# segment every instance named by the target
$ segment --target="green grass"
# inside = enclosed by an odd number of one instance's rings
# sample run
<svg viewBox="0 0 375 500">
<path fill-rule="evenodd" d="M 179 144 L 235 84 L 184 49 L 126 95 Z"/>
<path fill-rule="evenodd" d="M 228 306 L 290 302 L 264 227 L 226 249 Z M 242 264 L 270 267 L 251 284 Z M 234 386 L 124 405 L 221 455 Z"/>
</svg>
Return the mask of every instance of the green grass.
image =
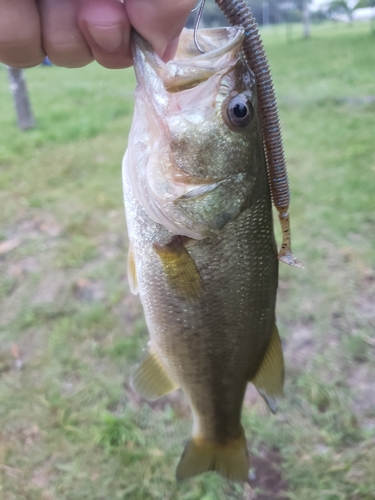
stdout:
<svg viewBox="0 0 375 500">
<path fill-rule="evenodd" d="M 190 431 L 190 417 L 183 399 L 175 396 L 149 406 L 129 389 L 129 376 L 148 338 L 139 302 L 130 293 L 126 277 L 126 232 L 122 201 L 120 166 L 131 121 L 134 80 L 132 70 L 109 71 L 94 65 L 78 70 L 42 67 L 25 71 L 38 127 L 23 134 L 16 127 L 4 69 L 0 66 L 0 241 L 19 239 L 18 247 L 0 257 L 0 498 L 6 500 L 140 499 L 187 500 L 246 499 L 242 487 L 231 485 L 211 474 L 178 486 L 174 479 L 175 466 Z M 293 40 L 286 41 L 284 27 L 267 30 L 264 37 L 277 91 L 292 193 L 291 217 L 294 252 L 305 265 L 304 271 L 281 266 L 277 319 L 285 345 L 287 367 L 286 396 L 276 417 L 267 413 L 262 403 L 244 407 L 244 421 L 252 454 L 258 455 L 262 449 L 279 449 L 289 500 L 373 500 L 375 488 L 375 348 L 371 343 L 375 328 L 375 73 L 374 66 L 375 38 L 364 23 L 353 27 L 325 25 L 314 27 L 311 40 L 300 39 L 301 27 L 293 27 Z"/>
</svg>

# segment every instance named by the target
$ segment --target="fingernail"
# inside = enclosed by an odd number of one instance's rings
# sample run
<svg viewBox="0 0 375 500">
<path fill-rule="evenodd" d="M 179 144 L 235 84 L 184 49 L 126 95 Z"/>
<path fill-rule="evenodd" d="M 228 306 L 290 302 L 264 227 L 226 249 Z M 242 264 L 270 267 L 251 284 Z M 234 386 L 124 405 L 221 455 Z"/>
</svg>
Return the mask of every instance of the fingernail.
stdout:
<svg viewBox="0 0 375 500">
<path fill-rule="evenodd" d="M 123 41 L 123 31 L 121 25 L 101 26 L 87 24 L 87 29 L 97 45 L 103 49 L 104 51 L 112 53 L 117 51 L 121 48 Z"/>
</svg>

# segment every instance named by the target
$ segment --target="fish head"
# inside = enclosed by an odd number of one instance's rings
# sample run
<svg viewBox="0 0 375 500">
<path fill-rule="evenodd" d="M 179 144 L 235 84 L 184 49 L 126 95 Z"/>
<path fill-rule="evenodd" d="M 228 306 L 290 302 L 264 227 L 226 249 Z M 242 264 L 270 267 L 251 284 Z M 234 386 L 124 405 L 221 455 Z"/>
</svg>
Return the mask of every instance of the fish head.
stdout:
<svg viewBox="0 0 375 500">
<path fill-rule="evenodd" d="M 238 215 L 251 202 L 251 192 L 258 170 L 265 167 L 262 163 L 262 136 L 258 117 L 255 77 L 242 58 L 241 49 L 244 33 L 242 27 L 199 29 L 199 43 L 205 53 L 200 53 L 194 43 L 193 30 L 183 30 L 175 58 L 166 63 L 159 58 L 147 41 L 134 31 L 132 38 L 134 64 L 138 85 L 136 91 L 134 118 L 129 140 L 129 149 L 131 156 L 127 160 L 128 181 L 132 183 L 138 199 L 154 221 L 161 223 L 175 234 L 180 234 L 199 239 L 221 229 Z"/>
</svg>

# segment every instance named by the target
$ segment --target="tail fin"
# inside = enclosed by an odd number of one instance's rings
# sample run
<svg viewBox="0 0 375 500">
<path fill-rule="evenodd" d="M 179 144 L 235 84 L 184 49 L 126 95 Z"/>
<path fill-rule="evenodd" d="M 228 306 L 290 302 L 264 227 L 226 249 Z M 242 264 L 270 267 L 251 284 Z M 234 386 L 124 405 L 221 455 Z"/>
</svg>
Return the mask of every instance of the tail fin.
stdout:
<svg viewBox="0 0 375 500">
<path fill-rule="evenodd" d="M 201 473 L 214 470 L 230 481 L 243 482 L 247 481 L 248 476 L 249 464 L 245 435 L 242 428 L 241 436 L 237 439 L 230 440 L 225 445 L 198 438 L 194 438 L 187 444 L 177 468 L 176 474 L 177 480 L 183 480 Z"/>
</svg>

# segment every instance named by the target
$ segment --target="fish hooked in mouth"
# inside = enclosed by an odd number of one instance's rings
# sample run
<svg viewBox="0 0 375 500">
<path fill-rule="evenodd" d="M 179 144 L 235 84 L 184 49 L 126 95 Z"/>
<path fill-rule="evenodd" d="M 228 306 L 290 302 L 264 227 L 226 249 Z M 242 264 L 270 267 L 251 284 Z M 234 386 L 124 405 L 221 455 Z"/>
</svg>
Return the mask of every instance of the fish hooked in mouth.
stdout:
<svg viewBox="0 0 375 500">
<path fill-rule="evenodd" d="M 278 277 L 278 261 L 273 229 L 272 208 L 260 126 L 255 77 L 242 57 L 241 48 L 244 34 L 242 28 L 219 28 L 211 30 L 200 30 L 200 44 L 206 50 L 203 55 L 195 48 L 192 30 L 183 30 L 175 60 L 164 63 L 140 35 L 133 33 L 134 62 L 137 80 L 134 116 L 123 166 L 124 197 L 130 245 L 128 271 L 132 291 L 140 295 L 150 336 L 146 356 L 133 375 L 133 388 L 146 398 L 155 399 L 179 387 L 188 398 L 194 421 L 192 436 L 177 468 L 177 478 L 182 479 L 213 469 L 230 480 L 246 481 L 249 468 L 245 435 L 241 423 L 241 410 L 247 383 L 253 382 L 273 411 L 282 392 L 284 372 L 282 351 L 275 318 L 275 308 Z"/>
</svg>

